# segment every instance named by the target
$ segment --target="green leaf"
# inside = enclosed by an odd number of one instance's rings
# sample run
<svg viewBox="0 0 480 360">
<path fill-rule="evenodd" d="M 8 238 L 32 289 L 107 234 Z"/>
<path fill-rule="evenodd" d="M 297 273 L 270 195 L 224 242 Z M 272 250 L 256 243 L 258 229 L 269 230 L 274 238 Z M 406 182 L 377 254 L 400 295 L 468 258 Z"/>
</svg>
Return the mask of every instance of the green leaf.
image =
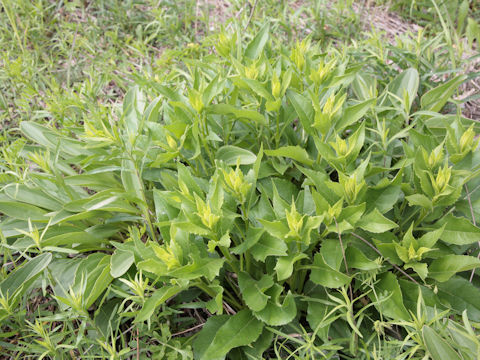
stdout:
<svg viewBox="0 0 480 360">
<path fill-rule="evenodd" d="M 335 320 L 335 318 L 330 318 L 326 316 L 332 309 L 332 306 L 326 305 L 330 302 L 328 298 L 328 293 L 326 288 L 320 286 L 316 286 L 313 290 L 313 294 L 308 294 L 313 299 L 310 301 L 308 301 L 308 305 L 307 314 L 306 318 L 310 326 L 313 330 L 318 331 L 317 334 L 321 339 L 326 339 L 328 336 L 329 326 L 331 321 Z"/>
<path fill-rule="evenodd" d="M 250 250 L 253 257 L 258 261 L 265 261 L 267 256 L 285 256 L 287 253 L 287 246 L 285 242 L 268 234 L 264 234 L 260 239 Z"/>
<path fill-rule="evenodd" d="M 381 214 L 384 214 L 393 208 L 397 201 L 400 195 L 401 191 L 401 187 L 390 185 L 380 189 L 370 188 L 367 190 L 365 198 L 367 199 L 367 211 L 371 211 L 377 208 Z"/>
<path fill-rule="evenodd" d="M 229 145 L 225 145 L 219 149 L 216 154 L 216 159 L 223 161 L 228 165 L 236 165 L 238 160 L 241 165 L 247 165 L 252 164 L 256 161 L 256 156 L 252 152 L 242 148 L 234 146 Z"/>
<path fill-rule="evenodd" d="M 440 239 L 445 242 L 450 244 L 461 245 L 466 245 L 474 243 L 480 241 L 480 228 L 474 225 L 467 219 L 463 217 L 456 217 L 451 213 L 436 223 L 439 227 L 444 225 L 445 227 Z"/>
<path fill-rule="evenodd" d="M 450 255 L 445 255 L 440 258 L 433 261 L 429 267 L 429 276 L 435 279 L 440 282 L 446 281 L 454 275 L 459 272 L 470 270 L 480 267 L 480 261 L 478 258 L 470 256 L 449 254 Z"/>
<path fill-rule="evenodd" d="M 265 86 L 264 84 L 256 80 L 246 78 L 242 78 L 240 81 L 247 85 L 254 92 L 258 95 L 269 101 L 273 102 L 275 100 L 273 96 L 270 92 Z"/>
<path fill-rule="evenodd" d="M 212 113 L 225 115 L 229 114 L 233 114 L 236 118 L 241 119 L 246 119 L 251 120 L 259 124 L 263 125 L 267 125 L 267 121 L 263 115 L 258 112 L 254 110 L 240 109 L 232 105 L 226 104 L 213 104 L 208 107 L 207 110 Z"/>
<path fill-rule="evenodd" d="M 197 340 L 192 344 L 196 350 L 198 359 L 203 359 L 207 360 L 223 358 L 230 350 L 237 347 L 252 344 L 260 335 L 263 328 L 262 322 L 256 319 L 249 310 L 243 310 L 232 316 L 222 316 L 219 320 L 210 320 L 217 317 L 210 317 L 207 321 L 207 323 L 201 331 Z M 205 337 L 210 338 L 210 343 L 206 348 L 202 348 L 205 344 Z M 210 321 L 213 321 L 214 326 L 207 326 Z M 199 354 L 199 344 L 202 351 Z"/>
<path fill-rule="evenodd" d="M 204 276 L 211 281 L 217 276 L 224 263 L 225 259 L 213 258 L 196 258 L 192 264 L 186 265 L 179 268 L 173 270 L 168 273 L 169 276 L 181 279 L 192 280 Z"/>
<path fill-rule="evenodd" d="M 244 346 L 242 349 L 247 356 L 248 359 L 261 359 L 264 352 L 271 346 L 274 334 L 268 330 L 264 330 L 258 339 L 253 343 L 247 346 Z"/>
<path fill-rule="evenodd" d="M 392 221 L 388 219 L 381 214 L 377 208 L 375 210 L 363 217 L 357 222 L 356 226 L 364 230 L 375 233 L 382 233 L 390 230 L 394 228 L 398 227 L 398 225 Z"/>
<path fill-rule="evenodd" d="M 256 59 L 262 52 L 269 38 L 270 27 L 268 23 L 260 29 L 254 38 L 250 41 L 245 50 L 245 56 L 251 59 Z"/>
<path fill-rule="evenodd" d="M 273 326 L 279 326 L 287 324 L 295 318 L 297 311 L 294 297 L 290 291 L 287 294 L 284 298 L 282 303 L 280 300 L 280 296 L 284 288 L 276 283 L 264 293 L 269 297 L 266 307 L 260 311 L 254 313 L 255 316 L 267 324 Z"/>
<path fill-rule="evenodd" d="M 465 75 L 459 75 L 444 83 L 432 89 L 423 95 L 421 99 L 421 106 L 422 110 L 427 110 L 436 112 L 440 111 L 454 93 L 460 84 L 464 82 L 468 77 Z"/>
<path fill-rule="evenodd" d="M 194 341 L 193 344 L 195 359 L 206 359 L 204 355 L 207 350 L 211 344 L 213 338 L 222 325 L 226 323 L 231 316 L 225 315 L 218 315 L 216 316 L 211 316 L 209 317 Z M 225 359 L 225 355 L 222 355 L 216 358 L 211 358 L 207 360 L 221 360 Z"/>
<path fill-rule="evenodd" d="M 432 205 L 432 200 L 430 199 L 426 196 L 422 194 L 414 194 L 412 195 L 406 196 L 406 198 L 410 206 L 420 206 L 426 209 L 432 209 L 433 203 Z"/>
<path fill-rule="evenodd" d="M 115 278 L 119 277 L 126 273 L 130 267 L 134 262 L 134 256 L 133 252 L 128 251 L 124 250 L 116 249 L 110 260 L 111 269 L 110 270 L 111 275 Z"/>
<path fill-rule="evenodd" d="M 369 259 L 364 253 L 355 247 L 349 246 L 345 251 L 347 262 L 349 267 L 367 271 L 373 270 L 381 268 L 381 265 L 380 265 L 374 261 Z"/>
<path fill-rule="evenodd" d="M 37 207 L 32 205 L 19 202 L 9 201 L 0 201 L 0 212 L 13 218 L 21 220 L 27 220 L 29 219 L 33 221 L 48 221 L 48 217 L 46 217 L 47 211 L 41 209 Z"/>
<path fill-rule="evenodd" d="M 288 99 L 292 104 L 294 108 L 305 131 L 309 134 L 313 134 L 312 126 L 313 122 L 314 110 L 311 103 L 310 99 L 305 98 L 303 95 L 299 94 L 292 90 L 287 90 L 286 94 Z"/>
<path fill-rule="evenodd" d="M 145 105 L 145 98 L 139 87 L 140 86 L 135 85 L 129 89 L 125 95 L 123 105 L 123 115 L 126 127 L 129 132 L 137 136 Z"/>
<path fill-rule="evenodd" d="M 142 199 L 143 193 L 143 186 L 141 182 L 134 161 L 127 159 L 122 160 L 122 168 L 121 175 L 122 183 L 127 193 L 130 193 L 135 196 L 138 200 Z"/>
<path fill-rule="evenodd" d="M 283 257 L 279 257 L 276 264 L 275 269 L 277 276 L 278 281 L 284 280 L 288 278 L 292 275 L 294 263 L 300 260 L 308 257 L 305 253 L 299 253 L 301 254 L 296 254 Z"/>
<path fill-rule="evenodd" d="M 225 80 L 220 80 L 220 75 L 217 75 L 208 85 L 204 90 L 202 96 L 202 98 L 204 105 L 208 105 L 213 99 L 216 96 L 223 91 L 225 82 Z"/>
<path fill-rule="evenodd" d="M 463 360 L 444 339 L 438 335 L 438 332 L 425 324 L 422 328 L 422 334 L 424 341 L 425 345 L 433 360 Z"/>
<path fill-rule="evenodd" d="M 7 195 L 14 200 L 40 207 L 45 209 L 52 210 L 57 210 L 62 207 L 62 203 L 46 194 L 41 190 L 37 188 L 30 188 L 23 184 L 12 184 L 11 186 L 7 186 L 3 189 Z"/>
<path fill-rule="evenodd" d="M 466 310 L 471 320 L 478 322 L 480 321 L 480 289 L 466 279 L 459 276 L 455 276 L 444 282 L 438 283 L 438 297 L 441 303 L 454 310 L 459 314 Z"/>
<path fill-rule="evenodd" d="M 408 94 L 408 105 L 407 103 L 408 110 L 411 108 L 412 104 L 416 97 L 419 85 L 419 76 L 418 71 L 414 68 L 409 68 L 398 75 L 387 87 L 387 91 L 395 95 L 400 99 L 404 100 L 404 93 Z M 398 101 L 396 97 L 391 97 L 392 102 L 395 103 Z"/>
<path fill-rule="evenodd" d="M 257 227 L 250 226 L 247 231 L 246 238 L 245 236 L 245 241 L 243 242 L 239 245 L 233 248 L 231 248 L 231 252 L 238 255 L 242 254 L 252 247 L 253 246 L 258 242 L 265 231 L 265 229 L 261 228 L 255 228 Z"/>
<path fill-rule="evenodd" d="M 251 278 L 249 274 L 245 272 L 240 272 L 238 275 L 238 282 L 241 293 L 244 300 L 247 305 L 251 310 L 255 311 L 259 311 L 263 309 L 267 304 L 269 296 L 265 295 L 265 291 L 269 289 L 274 284 L 273 277 L 267 274 L 263 275 L 261 279 L 257 281 Z"/>
<path fill-rule="evenodd" d="M 0 282 L 0 293 L 5 296 L 9 295 L 9 297 L 13 296 L 20 288 L 26 289 L 36 277 L 38 275 L 48 266 L 52 259 L 52 253 L 43 253 L 26 262 L 21 266 L 9 273 L 7 277 Z"/>
<path fill-rule="evenodd" d="M 87 258 L 84 258 L 77 268 L 75 275 L 75 279 L 72 288 L 76 293 L 81 293 L 83 298 L 83 304 L 85 309 L 88 309 L 105 290 L 113 279 L 110 273 L 110 256 L 98 252 L 88 256 Z"/>
<path fill-rule="evenodd" d="M 315 283 L 329 288 L 338 288 L 345 285 L 349 284 L 352 278 L 336 270 L 327 264 L 321 254 L 317 253 L 314 257 L 314 262 L 311 266 L 311 271 L 310 280 Z"/>
<path fill-rule="evenodd" d="M 85 292 L 87 296 L 85 304 L 85 308 L 89 308 L 107 288 L 113 279 L 110 273 L 110 264 L 106 263 L 95 269 L 96 270 L 89 275 L 90 279 L 88 279 L 87 286 Z M 108 259 L 108 257 L 105 258 Z"/>
<path fill-rule="evenodd" d="M 155 291 L 145 302 L 142 308 L 135 319 L 135 322 L 142 322 L 147 320 L 151 318 L 156 308 L 181 291 L 184 290 L 184 287 L 176 285 L 166 285 L 161 288 Z"/>
<path fill-rule="evenodd" d="M 395 320 L 404 320 L 406 321 L 411 320 L 409 314 L 403 303 L 403 296 L 399 284 L 395 275 L 389 272 L 383 274 L 379 277 L 380 281 L 375 286 L 377 299 L 374 294 L 370 293 L 369 294 L 370 299 L 374 302 L 376 307 L 382 314 Z"/>
<path fill-rule="evenodd" d="M 269 221 L 261 219 L 258 219 L 258 220 L 266 230 L 269 233 L 273 236 L 279 239 L 284 239 L 287 234 L 288 234 L 289 230 L 289 228 L 281 221 Z"/>
<path fill-rule="evenodd" d="M 306 164 L 310 166 L 313 164 L 313 160 L 310 159 L 307 151 L 299 146 L 286 146 L 273 150 L 265 150 L 264 153 L 269 156 L 281 156 L 290 158 L 301 163 Z"/>
<path fill-rule="evenodd" d="M 335 124 L 335 128 L 337 132 L 341 132 L 345 128 L 352 125 L 365 115 L 368 110 L 376 103 L 376 99 L 370 99 L 346 108 L 343 114 L 339 120 Z"/>
</svg>

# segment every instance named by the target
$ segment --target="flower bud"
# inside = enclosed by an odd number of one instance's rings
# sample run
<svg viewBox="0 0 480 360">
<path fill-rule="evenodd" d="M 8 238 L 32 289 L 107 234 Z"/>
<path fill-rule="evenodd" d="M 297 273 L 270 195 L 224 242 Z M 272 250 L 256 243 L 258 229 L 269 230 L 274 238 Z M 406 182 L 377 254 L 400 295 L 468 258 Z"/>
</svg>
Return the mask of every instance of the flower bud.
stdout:
<svg viewBox="0 0 480 360">
<path fill-rule="evenodd" d="M 362 183 L 357 183 L 357 181 L 356 174 L 355 174 L 351 176 L 344 182 L 343 186 L 344 188 L 344 192 L 347 202 L 351 204 L 355 202 L 356 199 L 358 194 L 363 187 L 364 185 L 364 181 L 360 182 Z"/>
<path fill-rule="evenodd" d="M 349 152 L 349 147 L 346 140 L 336 135 L 336 141 L 334 142 L 330 142 L 330 144 L 334 149 L 336 151 L 337 155 L 341 157 L 346 156 Z"/>
<path fill-rule="evenodd" d="M 201 94 L 196 90 L 194 89 L 190 89 L 189 94 L 189 100 L 192 107 L 199 113 L 203 110 L 204 106 L 204 105 Z"/>
<path fill-rule="evenodd" d="M 223 32 L 219 34 L 218 39 L 218 40 L 215 46 L 218 53 L 223 56 L 226 57 L 230 54 L 231 41 Z"/>
<path fill-rule="evenodd" d="M 460 139 L 459 146 L 460 144 L 460 152 L 462 153 L 471 149 L 474 139 L 475 133 L 472 125 L 468 130 L 463 133 Z"/>
<path fill-rule="evenodd" d="M 180 266 L 180 264 L 174 253 L 174 251 L 167 244 L 162 247 L 157 244 L 152 244 L 153 249 L 157 257 L 166 265 L 169 270 L 176 267 Z"/>
<path fill-rule="evenodd" d="M 166 137 L 167 143 L 171 150 L 177 150 L 178 146 L 176 141 L 173 137 L 168 134 L 166 134 Z"/>
<path fill-rule="evenodd" d="M 444 158 L 443 147 L 443 145 L 439 145 L 432 151 L 428 157 L 427 161 L 426 161 L 429 168 L 431 169 L 435 168 L 438 164 L 442 162 Z M 425 154 L 427 154 L 426 151 Z"/>
<path fill-rule="evenodd" d="M 305 64 L 305 55 L 308 48 L 308 43 L 305 39 L 301 42 L 297 42 L 296 47 L 292 49 L 291 55 L 291 59 L 295 64 L 300 71 L 303 71 Z"/>
<path fill-rule="evenodd" d="M 255 63 L 253 63 L 250 65 L 251 66 L 245 67 L 245 76 L 250 79 L 254 80 L 257 78 L 258 74 L 258 69 Z"/>
<path fill-rule="evenodd" d="M 438 172 L 434 183 L 434 187 L 436 194 L 443 192 L 448 185 L 450 180 L 451 174 L 451 169 L 446 163 L 445 165 L 442 169 L 441 167 Z"/>
<path fill-rule="evenodd" d="M 272 95 L 276 98 L 278 98 L 280 96 L 281 90 L 281 84 L 275 72 L 274 74 L 271 81 L 272 91 Z"/>
<path fill-rule="evenodd" d="M 332 58 L 332 60 L 327 63 L 326 63 L 322 61 L 320 62 L 317 69 L 310 72 L 310 78 L 316 85 L 320 85 L 323 80 L 327 77 L 333 68 L 336 64 L 336 60 Z"/>
<path fill-rule="evenodd" d="M 215 225 L 219 220 L 220 216 L 213 214 L 211 209 L 210 204 L 206 204 L 203 200 L 196 196 L 197 214 L 204 225 L 211 230 L 212 230 Z"/>
<path fill-rule="evenodd" d="M 244 203 L 246 201 L 246 197 L 251 186 L 252 185 L 245 181 L 244 176 L 241 170 L 237 167 L 235 171 L 232 169 L 229 171 L 222 170 L 225 182 L 230 191 L 240 203 Z"/>
<path fill-rule="evenodd" d="M 290 211 L 285 210 L 287 222 L 290 231 L 289 232 L 286 236 L 290 236 L 299 238 L 303 225 L 303 217 L 305 216 L 302 216 L 297 212 L 296 207 L 294 202 L 292 202 L 292 205 Z"/>
</svg>

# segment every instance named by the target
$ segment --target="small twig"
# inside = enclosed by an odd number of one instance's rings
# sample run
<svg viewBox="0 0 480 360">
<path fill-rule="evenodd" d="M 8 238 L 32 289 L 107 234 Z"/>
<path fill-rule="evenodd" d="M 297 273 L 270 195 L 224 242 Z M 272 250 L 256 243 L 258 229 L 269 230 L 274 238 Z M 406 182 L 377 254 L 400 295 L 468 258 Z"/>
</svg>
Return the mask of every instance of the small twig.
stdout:
<svg viewBox="0 0 480 360">
<path fill-rule="evenodd" d="M 171 335 L 173 337 L 181 335 L 192 331 L 204 326 L 205 323 L 201 323 L 191 328 L 175 333 Z"/>
<path fill-rule="evenodd" d="M 472 218 L 473 225 L 476 226 L 476 221 L 472 204 L 471 202 L 470 193 L 469 193 L 467 185 L 466 184 L 464 185 L 466 193 L 466 197 L 468 201 Z M 474 268 L 471 273 L 469 280 L 469 282 L 472 282 L 474 274 L 476 269 Z M 476 257 L 480 259 L 480 250 Z M 479 250 L 480 248 L 480 241 L 478 241 L 478 242 Z"/>
<path fill-rule="evenodd" d="M 404 275 L 413 282 L 418 285 L 420 285 L 417 281 L 402 269 L 400 267 L 393 263 L 387 258 L 384 259 L 391 264 L 393 267 Z M 356 235 L 358 234 L 352 232 L 351 234 L 362 241 L 375 251 L 378 254 L 383 257 L 382 253 L 373 245 L 365 239 L 359 235 Z"/>
<path fill-rule="evenodd" d="M 256 8 L 258 1 L 259 0 L 255 0 L 255 1 L 251 9 L 250 15 L 246 24 L 244 28 L 246 30 L 248 27 L 250 23 Z"/>
<path fill-rule="evenodd" d="M 228 303 L 224 302 L 223 301 L 223 305 L 226 311 L 227 312 L 233 315 L 237 314 L 236 313 L 236 312 Z"/>
</svg>

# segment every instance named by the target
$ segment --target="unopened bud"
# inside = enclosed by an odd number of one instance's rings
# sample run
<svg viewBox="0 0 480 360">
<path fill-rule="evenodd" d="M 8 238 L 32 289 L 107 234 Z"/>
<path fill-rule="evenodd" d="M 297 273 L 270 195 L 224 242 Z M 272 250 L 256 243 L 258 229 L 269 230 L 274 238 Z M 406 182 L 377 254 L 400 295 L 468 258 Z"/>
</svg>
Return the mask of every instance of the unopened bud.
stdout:
<svg viewBox="0 0 480 360">
<path fill-rule="evenodd" d="M 274 72 L 271 83 L 272 87 L 272 95 L 276 98 L 278 98 L 280 96 L 281 88 L 281 84 L 276 74 Z"/>
</svg>

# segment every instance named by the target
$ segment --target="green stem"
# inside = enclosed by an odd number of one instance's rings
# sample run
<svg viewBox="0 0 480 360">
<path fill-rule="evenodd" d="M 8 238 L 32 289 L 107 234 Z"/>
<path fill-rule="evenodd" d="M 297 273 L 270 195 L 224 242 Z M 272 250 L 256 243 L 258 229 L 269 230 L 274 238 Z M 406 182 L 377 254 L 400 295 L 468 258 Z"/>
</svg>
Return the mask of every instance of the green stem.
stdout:
<svg viewBox="0 0 480 360">
<path fill-rule="evenodd" d="M 234 272 L 238 274 L 240 272 L 239 269 L 235 263 L 236 263 L 236 259 L 234 259 L 234 258 L 225 247 L 221 246 L 218 247 L 227 260 L 228 265 L 229 264 L 233 271 Z"/>
<path fill-rule="evenodd" d="M 422 209 L 421 213 L 419 217 L 415 222 L 414 224 L 414 228 L 419 225 L 424 218 L 428 215 L 429 211 L 425 209 Z"/>
<path fill-rule="evenodd" d="M 136 176 L 141 187 L 140 191 L 143 203 L 141 206 L 142 212 L 145 219 L 147 223 L 151 238 L 155 241 L 158 241 L 154 229 L 153 224 L 151 220 L 149 209 L 147 201 L 145 194 L 145 187 L 140 175 L 139 171 L 135 162 L 132 155 L 129 152 L 130 160 L 132 162 L 134 166 L 135 172 L 135 176 Z"/>
</svg>

